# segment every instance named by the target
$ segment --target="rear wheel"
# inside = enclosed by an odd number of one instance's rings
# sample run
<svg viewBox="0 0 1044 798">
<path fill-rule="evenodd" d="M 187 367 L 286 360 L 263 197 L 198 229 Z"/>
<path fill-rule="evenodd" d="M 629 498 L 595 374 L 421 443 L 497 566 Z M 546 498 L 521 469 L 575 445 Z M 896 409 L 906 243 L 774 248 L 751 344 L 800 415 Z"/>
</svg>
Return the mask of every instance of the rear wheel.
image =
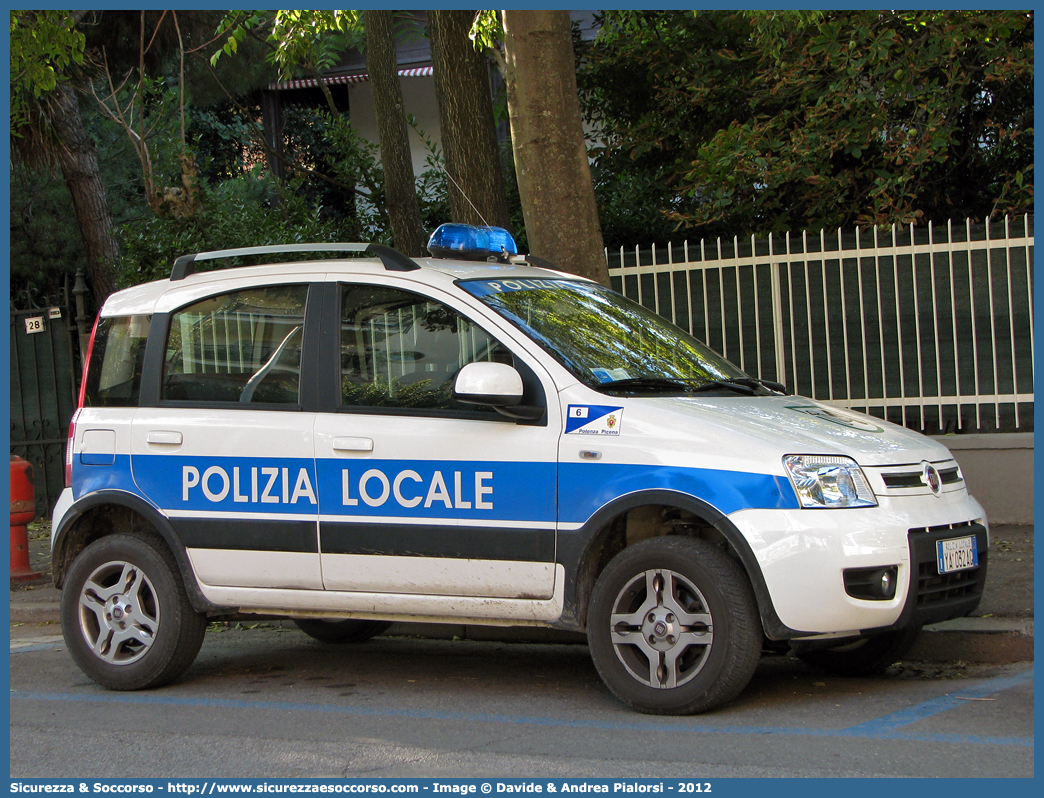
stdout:
<svg viewBox="0 0 1044 798">
<path fill-rule="evenodd" d="M 802 661 L 834 675 L 854 677 L 876 675 L 901 659 L 914 646 L 921 629 L 920 625 L 908 628 L 860 638 L 844 640 L 831 647 L 796 648 L 795 653 Z"/>
<path fill-rule="evenodd" d="M 189 667 L 199 651 L 206 630 L 206 617 L 192 609 L 178 568 L 171 553 L 158 538 L 119 533 L 105 537 L 90 544 L 77 557 L 69 571 L 61 598 L 61 617 L 63 633 L 73 659 L 91 679 L 110 689 L 133 690 L 161 686 L 175 679 Z"/>
<path fill-rule="evenodd" d="M 735 698 L 750 680 L 760 657 L 762 634 L 756 603 L 744 571 L 718 547 L 700 539 L 666 537 L 647 540 L 625 549 L 613 559 L 598 578 L 590 601 L 587 628 L 592 659 L 603 681 L 618 698 L 639 711 L 657 714 L 689 714 L 711 710 Z"/>
<path fill-rule="evenodd" d="M 308 619 L 294 619 L 294 623 L 306 634 L 322 642 L 334 644 L 347 644 L 364 642 L 386 631 L 393 623 L 385 621 L 348 619 L 342 620 Z"/>
</svg>

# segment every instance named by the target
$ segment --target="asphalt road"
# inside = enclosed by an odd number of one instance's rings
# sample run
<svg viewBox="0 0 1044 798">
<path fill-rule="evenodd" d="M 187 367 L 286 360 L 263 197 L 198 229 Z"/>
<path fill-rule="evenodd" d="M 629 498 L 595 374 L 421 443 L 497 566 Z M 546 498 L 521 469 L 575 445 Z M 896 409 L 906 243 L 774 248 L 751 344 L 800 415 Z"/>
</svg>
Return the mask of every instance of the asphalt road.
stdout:
<svg viewBox="0 0 1044 798">
<path fill-rule="evenodd" d="M 584 646 L 386 638 L 351 647 L 324 646 L 295 630 L 270 627 L 209 632 L 198 660 L 183 678 L 165 689 L 140 693 L 109 693 L 91 682 L 72 664 L 53 626 L 41 633 L 11 629 L 11 777 L 213 777 L 610 777 L 699 778 L 805 776 L 828 777 L 1033 777 L 1033 663 L 898 670 L 876 680 L 827 677 L 790 658 L 764 658 L 748 689 L 726 709 L 700 716 L 673 719 L 636 714 L 618 703 L 600 683 Z"/>
</svg>

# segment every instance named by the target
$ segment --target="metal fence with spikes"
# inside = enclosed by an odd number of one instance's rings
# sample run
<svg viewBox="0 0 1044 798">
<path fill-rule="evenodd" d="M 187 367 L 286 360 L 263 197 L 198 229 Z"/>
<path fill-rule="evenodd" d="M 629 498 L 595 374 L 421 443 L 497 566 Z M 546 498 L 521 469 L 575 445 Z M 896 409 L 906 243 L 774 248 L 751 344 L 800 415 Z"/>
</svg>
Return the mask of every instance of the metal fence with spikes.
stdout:
<svg viewBox="0 0 1044 798">
<path fill-rule="evenodd" d="M 1027 216 L 981 224 L 971 223 L 793 233 L 607 251 L 613 287 L 668 318 L 753 375 L 785 383 L 795 393 L 872 414 L 927 433 L 952 432 L 1033 431 L 1033 218 Z"/>
</svg>

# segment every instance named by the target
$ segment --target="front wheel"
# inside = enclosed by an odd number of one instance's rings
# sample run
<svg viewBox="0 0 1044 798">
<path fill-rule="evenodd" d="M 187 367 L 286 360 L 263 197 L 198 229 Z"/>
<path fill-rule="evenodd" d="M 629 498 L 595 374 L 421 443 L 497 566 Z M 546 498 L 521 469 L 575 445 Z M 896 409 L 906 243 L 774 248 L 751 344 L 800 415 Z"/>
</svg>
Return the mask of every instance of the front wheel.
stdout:
<svg viewBox="0 0 1044 798">
<path fill-rule="evenodd" d="M 656 714 L 692 714 L 716 708 L 735 698 L 750 681 L 760 657 L 762 634 L 755 598 L 744 571 L 720 549 L 704 540 L 681 537 L 665 537 L 646 540 L 620 552 L 599 576 L 590 600 L 587 629 L 591 657 L 603 681 L 620 700 L 639 711 Z"/>
<path fill-rule="evenodd" d="M 137 690 L 165 685 L 183 673 L 195 659 L 206 631 L 206 617 L 192 609 L 174 557 L 158 538 L 119 533 L 99 539 L 85 548 L 76 558 L 68 574 L 61 598 L 61 619 L 64 638 L 74 661 L 91 679 L 108 688 L 118 690 Z"/>
</svg>

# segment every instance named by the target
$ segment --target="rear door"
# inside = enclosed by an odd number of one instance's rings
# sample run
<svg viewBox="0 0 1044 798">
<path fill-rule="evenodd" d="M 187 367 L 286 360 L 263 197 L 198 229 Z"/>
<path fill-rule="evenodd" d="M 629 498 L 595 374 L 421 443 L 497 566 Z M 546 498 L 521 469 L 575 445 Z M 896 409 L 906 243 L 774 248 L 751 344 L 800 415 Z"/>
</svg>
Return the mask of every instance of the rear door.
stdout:
<svg viewBox="0 0 1044 798">
<path fill-rule="evenodd" d="M 315 443 L 320 509 L 320 545 L 324 587 L 330 590 L 427 595 L 548 599 L 555 593 L 557 447 L 561 425 L 552 384 L 536 363 L 502 343 L 468 315 L 467 308 L 451 299 L 386 282 L 338 284 L 323 318 L 334 334 L 325 336 L 324 363 L 337 361 L 321 394 L 322 412 L 316 416 Z M 489 408 L 454 402 L 452 384 L 461 367 L 478 359 L 512 363 L 524 376 L 527 403 L 546 406 L 542 419 L 519 424 Z"/>
<path fill-rule="evenodd" d="M 132 428 L 131 465 L 136 486 L 168 516 L 185 546 L 199 581 L 208 585 L 322 589 L 317 536 L 318 502 L 312 440 L 314 401 L 314 358 L 309 307 L 320 288 L 301 283 L 251 287 L 219 293 L 162 317 L 166 332 L 157 402 L 137 412 Z"/>
</svg>

